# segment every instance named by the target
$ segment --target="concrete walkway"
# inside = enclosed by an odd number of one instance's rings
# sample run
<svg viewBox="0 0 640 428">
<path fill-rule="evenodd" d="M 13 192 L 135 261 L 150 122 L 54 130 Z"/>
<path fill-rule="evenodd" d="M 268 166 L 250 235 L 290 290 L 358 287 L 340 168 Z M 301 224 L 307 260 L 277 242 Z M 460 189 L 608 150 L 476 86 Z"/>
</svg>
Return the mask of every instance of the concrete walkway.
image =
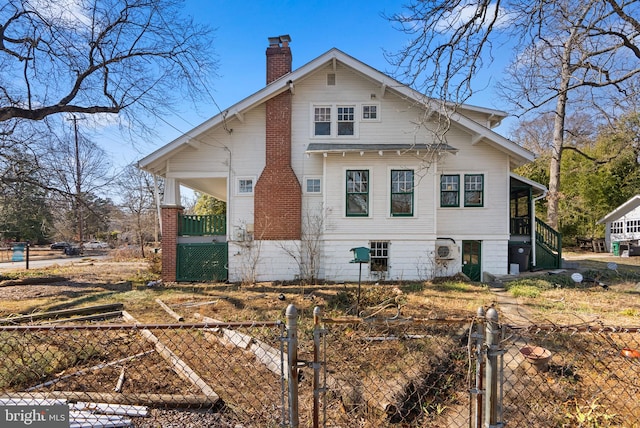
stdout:
<svg viewBox="0 0 640 428">
<path fill-rule="evenodd" d="M 513 297 L 506 289 L 502 283 L 494 281 L 495 282 L 490 283 L 490 289 L 495 296 L 494 305 L 499 314 L 499 322 L 502 324 L 506 324 L 518 326 L 530 325 L 533 324 L 533 318 L 529 310 L 518 302 L 517 298 Z"/>
</svg>

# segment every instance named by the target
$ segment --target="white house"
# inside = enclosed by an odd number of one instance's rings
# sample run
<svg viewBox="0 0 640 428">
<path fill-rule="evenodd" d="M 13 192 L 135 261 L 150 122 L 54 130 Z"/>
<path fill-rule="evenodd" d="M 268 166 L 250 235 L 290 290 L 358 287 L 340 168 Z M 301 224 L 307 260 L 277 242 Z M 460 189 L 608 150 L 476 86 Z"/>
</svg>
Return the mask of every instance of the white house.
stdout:
<svg viewBox="0 0 640 428">
<path fill-rule="evenodd" d="M 493 109 L 465 105 L 455 108 L 436 102 L 335 48 L 293 71 L 289 36 L 270 37 L 267 51 L 267 86 L 139 161 L 139 167 L 167 180 L 162 209 L 163 278 L 168 281 L 220 280 L 241 281 L 290 280 L 307 277 L 332 281 L 358 280 L 362 268 L 362 280 L 413 280 L 452 275 L 461 271 L 480 281 L 482 273 L 503 274 L 508 273 L 510 243 L 530 244 L 535 241 L 533 199 L 547 190 L 543 186 L 511 173 L 513 168 L 534 160 L 533 154 L 492 130 L 507 114 Z M 207 217 L 184 216 L 180 204 L 179 184 L 227 201 L 226 216 L 214 232 Z M 370 264 L 352 263 L 355 248 L 370 248 Z"/>
<path fill-rule="evenodd" d="M 609 213 L 604 217 L 598 221 L 598 224 L 605 224 L 605 240 L 607 247 L 613 252 L 613 242 L 621 242 L 626 244 L 630 243 L 637 244 L 640 239 L 640 195 L 636 195 Z"/>
</svg>

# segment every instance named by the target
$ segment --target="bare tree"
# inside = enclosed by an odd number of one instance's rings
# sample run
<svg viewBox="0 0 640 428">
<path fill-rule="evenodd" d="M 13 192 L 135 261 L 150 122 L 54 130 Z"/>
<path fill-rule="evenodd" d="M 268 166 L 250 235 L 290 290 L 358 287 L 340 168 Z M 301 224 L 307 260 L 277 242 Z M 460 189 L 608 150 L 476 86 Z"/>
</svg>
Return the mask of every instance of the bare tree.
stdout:
<svg viewBox="0 0 640 428">
<path fill-rule="evenodd" d="M 318 278 L 320 272 L 322 245 L 322 238 L 325 226 L 322 205 L 313 206 L 309 203 L 304 211 L 302 222 L 302 232 L 300 241 L 289 243 L 283 243 L 279 246 L 284 252 L 296 262 L 299 270 L 299 277 L 303 282 L 308 281 L 309 284 L 315 284 Z"/>
<path fill-rule="evenodd" d="M 47 185 L 51 191 L 51 203 L 56 205 L 57 219 L 57 227 L 61 235 L 68 235 L 65 229 L 71 226 L 75 231 L 75 237 L 81 243 L 85 240 L 85 236 L 88 231 L 96 229 L 87 223 L 90 218 L 97 219 L 103 218 L 105 213 L 92 212 L 99 206 L 92 203 L 97 195 L 105 193 L 111 179 L 110 164 L 104 151 L 95 143 L 85 137 L 78 129 L 75 119 L 72 130 L 59 137 L 51 131 L 45 144 L 46 150 L 39 156 L 41 165 L 45 172 Z M 70 217 L 75 221 L 69 222 Z"/>
<path fill-rule="evenodd" d="M 148 238 L 154 235 L 157 228 L 158 221 L 155 205 L 155 189 L 153 178 L 150 174 L 138 169 L 136 165 L 128 165 L 117 180 L 117 186 L 122 200 L 121 205 L 125 212 L 129 217 L 128 225 L 132 230 L 135 243 L 140 246 L 141 257 L 145 257 L 144 245 Z"/>
<path fill-rule="evenodd" d="M 487 61 L 491 63 L 496 48 L 504 49 L 510 43 L 518 53 L 513 63 L 509 89 L 516 89 L 510 94 L 510 99 L 517 102 L 520 116 L 534 110 L 553 111 L 554 119 L 547 219 L 551 226 L 557 228 L 557 213 L 561 155 L 565 140 L 565 121 L 571 109 L 570 94 L 576 94 L 576 101 L 588 98 L 603 112 L 603 103 L 598 103 L 598 98 L 615 90 L 615 97 L 635 100 L 634 85 L 640 72 L 640 52 L 638 45 L 640 30 L 637 19 L 640 14 L 640 2 L 636 0 L 559 0 L 551 2 L 540 0 L 529 1 L 519 0 L 470 2 L 466 0 L 439 0 L 430 2 L 412 1 L 404 12 L 389 17 L 413 38 L 404 50 L 388 56 L 405 80 L 424 91 L 428 95 L 455 102 L 467 101 L 474 91 L 472 80 Z"/>
<path fill-rule="evenodd" d="M 129 121 L 137 121 L 141 109 L 155 113 L 185 94 L 193 97 L 206 92 L 202 90 L 215 65 L 212 52 L 212 31 L 207 27 L 198 25 L 180 15 L 179 0 L 73 0 L 66 2 L 56 2 L 49 0 L 5 0 L 0 7 L 0 67 L 3 77 L 0 81 L 0 123 L 20 119 L 39 120 L 61 113 L 103 113 L 124 114 Z"/>
</svg>

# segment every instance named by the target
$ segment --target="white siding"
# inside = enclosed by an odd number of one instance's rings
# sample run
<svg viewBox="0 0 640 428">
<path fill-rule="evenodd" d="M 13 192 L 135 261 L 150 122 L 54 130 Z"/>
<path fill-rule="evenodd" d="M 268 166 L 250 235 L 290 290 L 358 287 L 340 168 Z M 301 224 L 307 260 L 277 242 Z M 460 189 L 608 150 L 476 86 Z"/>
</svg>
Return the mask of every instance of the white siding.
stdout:
<svg viewBox="0 0 640 428">
<path fill-rule="evenodd" d="M 640 206 L 615 221 L 622 222 L 623 233 L 611 233 L 611 226 L 612 222 L 606 222 L 605 240 L 610 252 L 614 251 L 612 247 L 613 242 L 621 241 L 640 240 L 640 231 L 635 231 L 637 228 L 637 222 L 640 222 Z"/>
<path fill-rule="evenodd" d="M 447 143 L 460 151 L 456 154 L 446 154 L 436 162 L 426 162 L 413 154 L 365 152 L 355 153 L 305 154 L 309 143 L 371 144 L 396 144 L 433 143 L 432 135 L 423 125 L 424 112 L 415 105 L 398 97 L 389 88 L 383 93 L 380 85 L 338 64 L 335 86 L 326 86 L 326 74 L 335 72 L 330 65 L 294 83 L 292 119 L 292 166 L 304 190 L 304 176 L 321 177 L 322 192 L 318 194 L 303 193 L 303 224 L 319 225 L 319 231 L 304 235 L 306 239 L 318 239 L 322 242 L 319 277 L 328 281 L 354 281 L 358 279 L 359 265 L 349 262 L 352 258 L 351 248 L 370 245 L 371 241 L 389 241 L 389 269 L 385 280 L 423 280 L 438 276 L 449 276 L 461 271 L 460 254 L 452 261 L 435 261 L 435 237 L 450 237 L 460 246 L 463 240 L 482 240 L 482 271 L 498 274 L 506 273 L 509 232 L 509 157 L 484 143 L 471 144 L 471 135 L 454 126 L 447 134 Z M 235 195 L 237 177 L 252 177 L 257 180 L 265 166 L 265 108 L 261 106 L 243 114 L 242 121 L 232 116 L 226 123 L 226 129 L 219 127 L 198 137 L 196 147 L 187 147 L 171 159 L 169 173 L 176 175 L 211 177 L 217 174 L 227 174 L 230 191 L 228 195 L 229 265 L 229 281 L 251 281 L 295 280 L 301 272 L 295 255 L 301 241 L 250 241 L 250 234 L 240 233 L 248 240 L 235 242 L 236 232 L 252 230 L 254 211 L 253 197 Z M 477 208 L 440 208 L 439 177 L 443 174 L 460 174 L 462 185 L 464 173 L 484 174 L 484 206 Z M 356 135 L 345 137 L 316 137 L 312 135 L 312 110 L 316 104 L 356 105 Z M 415 170 L 414 215 L 410 217 L 391 217 L 390 212 L 390 177 L 392 169 L 411 169 Z M 346 173 L 347 169 L 368 169 L 370 174 L 369 217 L 347 217 L 345 212 L 346 190 Z M 379 120 L 360 121 L 362 104 L 378 105 Z M 362 279 L 367 282 L 382 279 L 369 271 L 369 264 L 362 265 Z M 485 120 L 479 113 L 474 120 Z"/>
<path fill-rule="evenodd" d="M 259 282 L 279 280 L 288 281 L 297 279 L 300 271 L 295 256 L 299 255 L 300 241 L 246 241 L 244 242 L 229 242 L 229 281 L 249 283 L 254 281 Z"/>
</svg>

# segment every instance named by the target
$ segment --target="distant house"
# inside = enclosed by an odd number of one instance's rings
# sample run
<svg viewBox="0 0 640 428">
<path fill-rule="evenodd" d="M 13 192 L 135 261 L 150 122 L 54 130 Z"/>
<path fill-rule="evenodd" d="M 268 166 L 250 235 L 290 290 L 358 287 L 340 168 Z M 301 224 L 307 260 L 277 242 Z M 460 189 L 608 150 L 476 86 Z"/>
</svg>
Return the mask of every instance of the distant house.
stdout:
<svg viewBox="0 0 640 428">
<path fill-rule="evenodd" d="M 605 224 L 605 240 L 607 248 L 612 252 L 614 242 L 621 242 L 627 244 L 634 240 L 633 244 L 637 244 L 640 239 L 640 195 L 636 195 L 609 213 L 604 217 L 598 221 L 598 224 Z"/>
<path fill-rule="evenodd" d="M 288 35 L 270 38 L 266 52 L 267 86 L 140 160 L 139 167 L 166 179 L 162 213 L 162 244 L 163 278 L 167 281 L 228 280 L 234 282 L 311 278 L 329 281 L 358 280 L 360 263 L 352 263 L 352 248 L 370 248 L 370 260 L 363 271 L 363 280 L 417 280 L 462 273 L 481 281 L 483 273 L 506 274 L 509 268 L 510 244 L 529 246 L 539 238 L 556 233 L 535 219 L 533 199 L 545 194 L 547 188 L 510 172 L 514 168 L 534 160 L 533 154 L 492 130 L 506 115 L 503 111 L 467 105 L 447 108 L 335 48 L 293 71 Z M 180 202 L 180 184 L 226 201 L 226 217 L 185 216 Z M 540 265 L 550 257 L 555 267 L 560 260 L 559 237 L 533 246 L 533 264 Z"/>
</svg>

